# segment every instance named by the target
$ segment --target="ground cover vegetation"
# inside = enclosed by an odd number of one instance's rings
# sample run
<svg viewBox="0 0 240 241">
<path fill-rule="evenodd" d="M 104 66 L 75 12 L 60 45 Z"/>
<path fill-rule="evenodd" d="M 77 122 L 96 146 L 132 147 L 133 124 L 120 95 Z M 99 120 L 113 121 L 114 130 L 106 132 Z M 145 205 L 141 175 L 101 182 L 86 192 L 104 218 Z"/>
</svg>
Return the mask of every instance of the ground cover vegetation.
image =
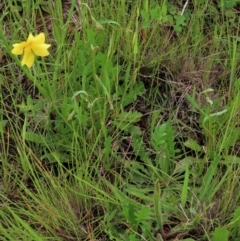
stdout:
<svg viewBox="0 0 240 241">
<path fill-rule="evenodd" d="M 48 1 L 44 0 L 7 0 L 0 2 L 0 102 L 1 106 L 0 113 L 0 240 L 57 240 L 87 240 L 166 241 L 171 240 L 200 241 L 215 241 L 240 240 L 240 198 L 239 177 L 240 173 L 239 110 L 240 95 L 239 26 L 240 0 L 210 0 L 180 1 L 168 0 L 111 0 L 107 1 L 97 0 Z M 28 36 L 32 39 L 43 32 L 50 56 L 35 57 L 34 63 L 21 66 L 22 56 L 13 55 L 21 53 L 19 49 L 12 51 L 13 45 L 27 40 Z"/>
</svg>

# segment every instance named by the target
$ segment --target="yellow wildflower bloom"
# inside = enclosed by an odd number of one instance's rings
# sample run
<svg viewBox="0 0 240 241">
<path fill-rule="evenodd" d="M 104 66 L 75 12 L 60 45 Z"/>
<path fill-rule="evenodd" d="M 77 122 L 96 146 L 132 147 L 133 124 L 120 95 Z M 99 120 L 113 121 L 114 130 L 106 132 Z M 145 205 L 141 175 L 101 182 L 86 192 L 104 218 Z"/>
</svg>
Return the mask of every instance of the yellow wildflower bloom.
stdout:
<svg viewBox="0 0 240 241">
<path fill-rule="evenodd" d="M 23 58 L 21 62 L 22 65 L 27 65 L 28 68 L 32 68 L 30 67 L 32 66 L 34 61 L 35 55 L 38 56 L 44 57 L 49 55 L 49 53 L 47 49 L 52 45 L 48 44 L 45 44 L 45 37 L 44 33 L 40 33 L 40 34 L 35 36 L 35 37 L 30 33 L 28 37 L 27 41 L 26 41 L 19 43 L 13 44 L 12 54 L 17 55 L 22 55 L 23 53 Z"/>
</svg>

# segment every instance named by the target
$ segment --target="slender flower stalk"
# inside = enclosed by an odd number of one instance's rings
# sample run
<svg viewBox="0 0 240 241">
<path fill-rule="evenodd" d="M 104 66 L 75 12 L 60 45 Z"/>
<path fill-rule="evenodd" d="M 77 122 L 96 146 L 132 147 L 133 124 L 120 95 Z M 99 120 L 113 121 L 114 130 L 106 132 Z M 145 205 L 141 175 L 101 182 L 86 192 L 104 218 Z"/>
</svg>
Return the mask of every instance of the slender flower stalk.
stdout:
<svg viewBox="0 0 240 241">
<path fill-rule="evenodd" d="M 45 37 L 44 33 L 40 33 L 40 34 L 35 36 L 35 37 L 30 33 L 28 37 L 27 41 L 26 41 L 19 43 L 13 44 L 12 54 L 17 55 L 22 55 L 23 53 L 23 58 L 21 62 L 22 66 L 26 64 L 28 68 L 31 68 L 33 64 L 35 57 L 35 56 L 39 56 L 44 57 L 49 55 L 49 53 L 47 49 L 52 45 L 48 44 L 45 44 Z"/>
</svg>

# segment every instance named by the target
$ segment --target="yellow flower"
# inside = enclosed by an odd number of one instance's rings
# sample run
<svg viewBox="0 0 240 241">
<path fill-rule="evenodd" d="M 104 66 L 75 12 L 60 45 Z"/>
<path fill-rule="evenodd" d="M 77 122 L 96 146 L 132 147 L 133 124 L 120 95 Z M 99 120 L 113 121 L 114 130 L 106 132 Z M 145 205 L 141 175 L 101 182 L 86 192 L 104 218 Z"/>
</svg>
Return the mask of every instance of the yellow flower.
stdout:
<svg viewBox="0 0 240 241">
<path fill-rule="evenodd" d="M 19 43 L 13 44 L 12 54 L 17 55 L 22 55 L 23 53 L 23 58 L 21 62 L 22 65 L 27 65 L 28 68 L 32 68 L 30 67 L 32 66 L 34 61 L 35 55 L 38 56 L 44 57 L 49 55 L 49 53 L 47 49 L 52 45 L 48 44 L 45 44 L 45 37 L 44 33 L 40 33 L 40 34 L 35 36 L 35 37 L 30 33 L 28 37 L 27 41 L 26 41 Z"/>
</svg>

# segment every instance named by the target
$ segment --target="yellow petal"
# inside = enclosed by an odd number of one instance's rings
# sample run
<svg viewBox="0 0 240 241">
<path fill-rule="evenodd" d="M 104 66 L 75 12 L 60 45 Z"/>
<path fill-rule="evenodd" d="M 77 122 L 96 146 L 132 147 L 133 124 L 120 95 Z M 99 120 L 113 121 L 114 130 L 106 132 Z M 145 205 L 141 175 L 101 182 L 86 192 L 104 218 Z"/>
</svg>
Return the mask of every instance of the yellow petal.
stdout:
<svg viewBox="0 0 240 241">
<path fill-rule="evenodd" d="M 35 55 L 43 57 L 46 56 L 50 55 L 49 54 L 48 50 L 47 49 L 52 45 L 46 44 L 32 44 L 32 48 L 31 46 L 33 52 L 34 52 Z"/>
<path fill-rule="evenodd" d="M 32 43 L 35 39 L 35 37 L 31 34 L 33 33 L 30 33 L 27 40 L 27 43 Z"/>
<path fill-rule="evenodd" d="M 24 41 L 25 42 L 14 44 L 13 43 L 13 48 L 11 52 L 11 53 L 15 55 L 19 55 L 23 54 L 23 51 L 26 46 L 26 42 Z"/>
<path fill-rule="evenodd" d="M 26 47 L 24 50 L 24 54 L 21 64 L 23 65 L 27 65 L 28 68 L 31 68 L 33 64 L 34 60 L 35 57 L 33 52 L 32 51 L 30 46 Z"/>
<path fill-rule="evenodd" d="M 34 41 L 34 44 L 44 44 L 45 40 L 45 34 L 43 33 L 38 34 L 40 35 L 35 36 L 33 43 Z"/>
</svg>

